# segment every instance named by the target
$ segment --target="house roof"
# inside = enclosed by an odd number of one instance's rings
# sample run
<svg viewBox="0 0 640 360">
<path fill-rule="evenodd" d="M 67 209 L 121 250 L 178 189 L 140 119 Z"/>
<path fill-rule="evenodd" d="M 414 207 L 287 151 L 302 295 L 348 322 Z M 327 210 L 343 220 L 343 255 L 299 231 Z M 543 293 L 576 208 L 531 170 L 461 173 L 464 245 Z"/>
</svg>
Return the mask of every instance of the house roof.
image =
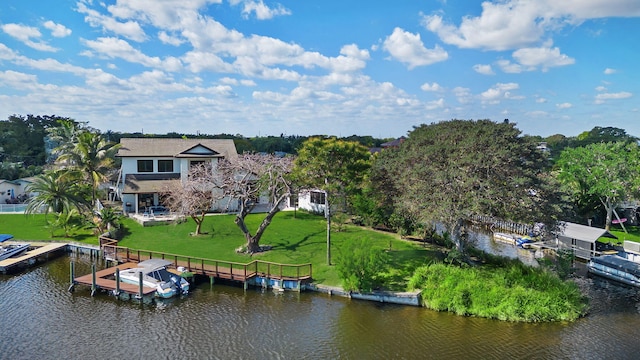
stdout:
<svg viewBox="0 0 640 360">
<path fill-rule="evenodd" d="M 386 142 L 380 145 L 384 148 L 391 147 L 398 147 L 407 139 L 403 136 L 401 137 L 396 139 L 389 142 Z"/>
<path fill-rule="evenodd" d="M 123 193 L 127 194 L 144 193 L 157 193 L 165 191 L 169 188 L 169 184 L 174 181 L 179 181 L 180 177 L 180 173 L 168 173 L 164 174 L 129 174 L 125 177 Z"/>
<path fill-rule="evenodd" d="M 193 139 L 171 138 L 124 138 L 120 140 L 121 146 L 116 156 L 121 157 L 195 157 L 210 158 L 223 157 L 231 161 L 235 160 L 238 156 L 236 148 L 232 139 Z"/>
<path fill-rule="evenodd" d="M 597 241 L 600 237 L 605 237 L 617 239 L 617 237 L 608 231 L 604 229 L 582 225 L 574 223 L 566 222 L 561 222 L 556 236 L 579 240 L 593 243 Z"/>
</svg>

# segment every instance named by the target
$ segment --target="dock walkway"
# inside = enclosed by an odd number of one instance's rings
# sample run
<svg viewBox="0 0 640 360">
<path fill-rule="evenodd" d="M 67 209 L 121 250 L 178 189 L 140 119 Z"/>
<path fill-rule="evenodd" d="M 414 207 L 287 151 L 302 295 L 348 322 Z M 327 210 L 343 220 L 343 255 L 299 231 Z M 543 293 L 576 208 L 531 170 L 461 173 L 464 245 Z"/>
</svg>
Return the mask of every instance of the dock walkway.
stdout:
<svg viewBox="0 0 640 360">
<path fill-rule="evenodd" d="M 135 285 L 122 282 L 118 285 L 114 279 L 109 279 L 109 277 L 114 277 L 115 275 L 116 269 L 123 270 L 137 267 L 137 263 L 129 262 L 113 267 L 101 270 L 95 272 L 95 285 L 94 282 L 93 272 L 86 275 L 74 278 L 74 284 L 79 284 L 88 286 L 93 288 L 93 291 L 100 289 L 106 290 L 114 292 L 118 290 L 131 295 L 139 295 L 140 290 L 139 285 Z M 153 294 L 156 290 L 155 288 L 147 287 L 143 287 L 142 295 L 145 296 Z"/>
<path fill-rule="evenodd" d="M 0 273 L 7 273 L 20 268 L 26 267 L 35 263 L 42 259 L 47 259 L 52 256 L 67 249 L 67 243 L 61 243 L 38 242 L 22 241 L 17 242 L 13 241 L 7 241 L 6 244 L 15 243 L 29 243 L 31 250 L 29 250 L 22 255 L 6 259 L 0 261 Z"/>
</svg>

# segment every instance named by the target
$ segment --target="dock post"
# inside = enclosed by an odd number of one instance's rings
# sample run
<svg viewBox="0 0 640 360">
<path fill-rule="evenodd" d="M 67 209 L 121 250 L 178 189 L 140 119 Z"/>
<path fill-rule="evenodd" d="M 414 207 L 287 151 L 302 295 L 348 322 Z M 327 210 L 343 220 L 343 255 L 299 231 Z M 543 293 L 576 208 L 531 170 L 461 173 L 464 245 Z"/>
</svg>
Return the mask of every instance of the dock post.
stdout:
<svg viewBox="0 0 640 360">
<path fill-rule="evenodd" d="M 70 285 L 68 289 L 69 292 L 73 292 L 74 290 L 75 281 L 74 268 L 74 263 L 72 260 L 70 263 Z"/>
<path fill-rule="evenodd" d="M 115 272 L 115 277 L 116 285 L 115 294 L 114 294 L 117 298 L 120 294 L 120 273 L 119 268 L 116 267 Z"/>
<path fill-rule="evenodd" d="M 210 282 L 210 286 L 213 287 L 215 280 L 214 276 L 209 276 Z"/>
<path fill-rule="evenodd" d="M 97 289 L 96 272 L 96 265 L 94 262 L 92 265 L 92 281 L 91 294 L 92 298 L 94 296 Z"/>
<path fill-rule="evenodd" d="M 245 279 L 243 286 L 245 292 L 248 288 L 248 283 Z"/>
<path fill-rule="evenodd" d="M 139 274 L 139 289 L 138 298 L 141 299 L 143 298 L 143 277 L 144 275 L 142 271 L 140 271 Z"/>
</svg>

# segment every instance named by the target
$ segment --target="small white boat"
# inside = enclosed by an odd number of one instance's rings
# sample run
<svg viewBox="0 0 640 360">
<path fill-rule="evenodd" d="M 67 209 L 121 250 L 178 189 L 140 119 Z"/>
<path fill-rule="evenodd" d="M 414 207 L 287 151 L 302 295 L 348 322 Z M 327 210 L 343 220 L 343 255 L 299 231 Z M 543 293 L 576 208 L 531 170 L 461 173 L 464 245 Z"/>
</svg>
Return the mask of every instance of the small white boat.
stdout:
<svg viewBox="0 0 640 360">
<path fill-rule="evenodd" d="M 181 294 L 187 294 L 189 290 L 189 282 L 181 276 L 176 273 L 170 271 L 166 268 L 173 263 L 166 260 L 160 259 L 150 259 L 139 263 L 137 267 L 120 271 L 119 276 L 121 282 L 135 285 L 139 285 L 140 281 L 140 274 L 142 273 L 143 286 L 148 287 L 155 288 L 157 297 L 168 298 Z"/>
<path fill-rule="evenodd" d="M 587 264 L 588 272 L 597 275 L 633 286 L 640 287 L 640 264 L 616 255 L 605 255 L 591 258 Z"/>
<path fill-rule="evenodd" d="M 511 244 L 516 244 L 517 239 L 518 239 L 517 235 L 505 233 L 495 232 L 497 233 L 493 233 L 493 240 L 501 242 Z"/>
<path fill-rule="evenodd" d="M 6 259 L 20 255 L 28 250 L 31 244 L 25 243 L 13 243 L 11 244 L 4 244 L 0 245 L 0 260 Z M 0 234 L 0 244 L 7 240 L 8 240 L 14 237 L 8 234 Z"/>
</svg>

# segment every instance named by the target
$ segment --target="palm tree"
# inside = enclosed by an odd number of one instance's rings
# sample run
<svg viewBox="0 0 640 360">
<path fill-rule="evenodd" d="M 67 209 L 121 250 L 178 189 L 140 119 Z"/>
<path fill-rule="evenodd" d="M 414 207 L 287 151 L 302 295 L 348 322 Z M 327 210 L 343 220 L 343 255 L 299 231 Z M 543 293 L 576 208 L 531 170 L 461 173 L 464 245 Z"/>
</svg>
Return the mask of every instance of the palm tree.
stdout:
<svg viewBox="0 0 640 360">
<path fill-rule="evenodd" d="M 106 180 L 106 174 L 113 166 L 115 154 L 121 145 L 104 140 L 100 133 L 87 131 L 83 131 L 77 137 L 77 142 L 73 148 L 59 157 L 58 162 L 65 163 L 83 173 L 85 180 L 89 182 L 91 186 L 91 206 L 95 206 L 96 194 L 97 188 L 100 182 Z"/>
<path fill-rule="evenodd" d="M 74 209 L 81 209 L 87 206 L 83 196 L 85 192 L 81 183 L 78 182 L 79 178 L 79 173 L 67 170 L 52 170 L 36 177 L 32 183 L 27 187 L 27 191 L 35 194 L 29 201 L 26 209 L 26 213 L 31 214 L 38 212 L 44 207 L 45 215 L 52 211 L 57 214 L 68 213 Z"/>
<path fill-rule="evenodd" d="M 104 233 L 106 231 L 110 231 L 115 228 L 116 229 L 120 229 L 120 222 L 121 216 L 112 208 L 104 207 L 97 213 L 94 219 L 94 223 L 99 234 Z"/>
</svg>

